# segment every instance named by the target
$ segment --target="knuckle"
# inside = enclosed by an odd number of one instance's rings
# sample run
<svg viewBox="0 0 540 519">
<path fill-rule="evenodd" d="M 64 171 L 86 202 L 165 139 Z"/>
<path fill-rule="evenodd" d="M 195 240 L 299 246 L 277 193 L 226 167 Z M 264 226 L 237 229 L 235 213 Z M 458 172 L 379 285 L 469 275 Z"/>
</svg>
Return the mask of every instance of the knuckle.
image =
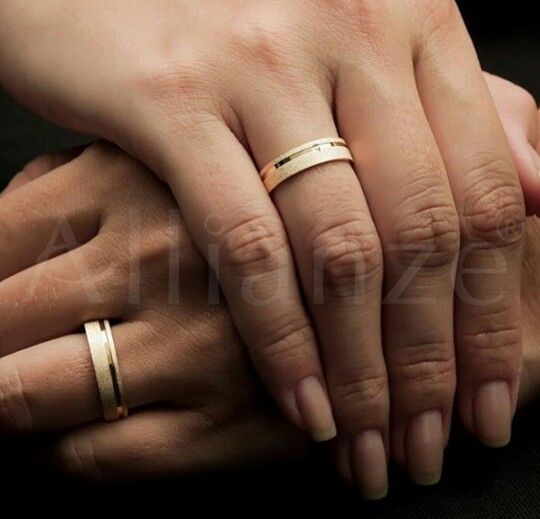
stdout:
<svg viewBox="0 0 540 519">
<path fill-rule="evenodd" d="M 435 387 L 441 390 L 449 390 L 449 393 L 453 392 L 455 381 L 455 360 L 450 343 L 445 342 L 429 342 L 403 348 L 394 353 L 394 357 L 390 362 L 389 368 L 392 384 L 397 386 L 424 385 L 428 391 L 432 391 Z"/>
<path fill-rule="evenodd" d="M 116 281 L 115 285 L 124 281 L 129 271 L 129 252 L 118 241 L 116 234 L 104 232 L 99 236 L 99 240 L 96 239 L 88 243 L 87 246 L 81 249 L 81 261 L 80 268 L 88 274 L 88 278 L 94 280 L 98 281 L 102 280 L 107 283 Z"/>
<path fill-rule="evenodd" d="M 334 30 L 330 37 L 335 38 L 338 34 L 340 38 L 338 45 L 346 41 L 348 45 L 344 52 L 350 51 L 352 44 L 362 52 L 374 52 L 378 54 L 382 52 L 387 52 L 389 47 L 388 28 L 396 26 L 393 16 L 393 9 L 387 0 L 319 0 L 322 7 L 321 15 L 332 22 L 330 26 L 339 27 L 338 32 Z"/>
<path fill-rule="evenodd" d="M 361 24 L 372 18 L 373 14 L 376 12 L 378 13 L 387 9 L 386 2 L 378 0 L 322 0 L 322 4 L 324 9 L 333 16 L 337 16 L 347 20 Z"/>
<path fill-rule="evenodd" d="M 383 255 L 379 238 L 373 225 L 360 216 L 357 216 L 340 222 L 315 233 L 312 241 L 315 275 L 322 277 L 324 286 L 330 290 L 332 295 L 349 296 L 359 290 L 370 291 L 379 286 L 382 276 Z"/>
<path fill-rule="evenodd" d="M 187 59 L 185 54 L 180 62 L 175 56 L 162 59 L 157 59 L 150 65 L 143 65 L 135 76 L 133 89 L 137 100 L 145 111 L 148 105 L 159 114 L 163 114 L 174 118 L 175 124 L 179 126 L 178 131 L 193 132 L 195 128 L 201 121 L 203 114 L 216 113 L 215 92 L 216 88 L 212 79 L 213 75 L 208 70 L 208 66 L 205 61 L 197 56 L 197 52 L 193 50 L 193 56 Z"/>
<path fill-rule="evenodd" d="M 388 379 L 385 370 L 371 366 L 349 370 L 344 373 L 339 373 L 340 377 L 331 376 L 329 385 L 338 421 L 346 423 L 348 418 L 358 413 L 362 416 L 368 411 L 376 415 L 384 414 L 387 410 L 388 404 Z"/>
<path fill-rule="evenodd" d="M 144 273 L 151 271 L 158 275 L 160 270 L 166 271 L 177 251 L 181 251 L 181 258 L 178 258 L 178 263 L 187 270 L 193 271 L 193 264 L 196 260 L 197 256 L 195 252 L 193 244 L 186 242 L 181 235 L 178 222 L 171 218 L 167 220 L 150 224 L 141 230 L 141 237 L 138 245 L 139 249 L 130 251 L 129 256 L 125 261 L 131 263 L 135 262 L 141 265 L 141 268 Z"/>
<path fill-rule="evenodd" d="M 103 305 L 102 311 L 112 311 L 113 302 L 121 301 L 128 282 L 131 265 L 128 251 L 118 243 L 117 237 L 103 233 L 99 240 L 95 239 L 84 246 L 77 257 L 76 272 L 80 274 L 75 278 L 70 278 L 69 281 L 77 284 L 91 303 Z"/>
<path fill-rule="evenodd" d="M 302 319 L 296 321 L 288 321 L 284 324 L 272 330 L 267 334 L 267 338 L 259 343 L 255 348 L 253 354 L 259 357 L 264 357 L 265 364 L 276 365 L 280 366 L 297 364 L 297 362 L 306 360 L 311 353 L 311 347 L 315 342 L 313 331 L 309 323 Z"/>
<path fill-rule="evenodd" d="M 459 221 L 456 209 L 451 205 L 441 200 L 428 200 L 428 206 L 412 207 L 414 212 L 410 211 L 394 225 L 393 232 L 392 255 L 404 264 L 408 264 L 420 257 L 424 258 L 422 266 L 431 267 L 448 266 L 454 262 L 459 252 L 460 242 L 460 236 Z"/>
<path fill-rule="evenodd" d="M 514 176 L 512 166 L 504 159 L 485 160 L 486 161 L 472 172 L 473 182 L 466 193 L 462 220 L 463 232 L 469 240 L 480 243 L 488 247 L 501 247 L 520 245 L 523 239 L 525 219 L 525 210 L 523 197 L 521 189 Z"/>
<path fill-rule="evenodd" d="M 276 270 L 287 265 L 287 256 L 286 252 L 288 245 L 287 238 L 279 223 L 269 216 L 254 216 L 241 221 L 223 234 L 223 261 L 225 266 L 251 272 L 256 271 L 264 272 Z"/>
<path fill-rule="evenodd" d="M 200 68 L 193 66 L 189 66 L 188 62 L 185 67 L 177 67 L 173 64 L 160 62 L 142 70 L 140 79 L 142 88 L 151 96 L 159 100 L 160 99 L 172 97 L 176 98 L 185 96 L 189 98 L 194 98 L 198 97 L 199 91 L 203 89 L 204 82 L 202 76 Z"/>
<path fill-rule="evenodd" d="M 57 458 L 57 462 L 61 469 L 68 474 L 75 476 L 81 476 L 102 479 L 105 475 L 96 456 L 92 441 L 90 439 L 73 435 L 66 438 L 58 449 Z"/>
<path fill-rule="evenodd" d="M 440 32 L 448 30 L 456 19 L 456 16 L 459 12 L 455 0 L 416 0 L 414 7 L 416 16 L 420 13 L 423 29 L 423 33 L 429 37 Z"/>
<path fill-rule="evenodd" d="M 489 330 L 485 330 L 464 334 L 463 340 L 467 349 L 472 355 L 481 359 L 483 366 L 485 361 L 498 364 L 502 363 L 506 364 L 514 360 L 521 351 L 521 330 L 516 326 L 501 326 Z"/>
<path fill-rule="evenodd" d="M 272 16 L 263 16 L 260 12 L 248 10 L 238 19 L 230 36 L 230 42 L 236 54 L 253 65 L 261 67 L 268 73 L 282 75 L 284 70 L 292 69 L 292 59 L 294 55 L 291 37 L 293 33 L 290 29 L 290 25 L 283 16 L 274 11 Z"/>
<path fill-rule="evenodd" d="M 31 432 L 33 427 L 32 415 L 27 394 L 18 372 L 15 368 L 5 367 L 0 374 L 0 430 L 11 434 Z"/>
</svg>

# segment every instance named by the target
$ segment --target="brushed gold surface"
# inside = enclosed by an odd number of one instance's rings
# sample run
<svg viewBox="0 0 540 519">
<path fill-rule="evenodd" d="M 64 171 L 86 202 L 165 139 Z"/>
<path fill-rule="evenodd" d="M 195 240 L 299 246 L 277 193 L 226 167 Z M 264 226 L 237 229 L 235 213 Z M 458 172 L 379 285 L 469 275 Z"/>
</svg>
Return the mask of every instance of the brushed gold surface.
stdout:
<svg viewBox="0 0 540 519">
<path fill-rule="evenodd" d="M 105 421 L 114 421 L 128 416 L 128 411 L 125 404 L 123 384 L 119 368 L 117 355 L 111 328 L 108 320 L 86 322 L 84 326 L 95 372 L 98 389 L 103 410 L 103 414 Z"/>
<path fill-rule="evenodd" d="M 331 162 L 338 161 L 346 161 L 353 162 L 353 158 L 348 148 L 342 139 L 334 139 L 331 143 L 325 138 L 325 142 L 315 141 L 308 147 L 304 148 L 300 151 L 292 150 L 292 156 L 290 153 L 277 159 L 277 166 L 271 165 L 265 172 L 261 172 L 261 177 L 266 188 L 269 194 L 277 187 L 286 180 L 312 167 Z"/>
</svg>

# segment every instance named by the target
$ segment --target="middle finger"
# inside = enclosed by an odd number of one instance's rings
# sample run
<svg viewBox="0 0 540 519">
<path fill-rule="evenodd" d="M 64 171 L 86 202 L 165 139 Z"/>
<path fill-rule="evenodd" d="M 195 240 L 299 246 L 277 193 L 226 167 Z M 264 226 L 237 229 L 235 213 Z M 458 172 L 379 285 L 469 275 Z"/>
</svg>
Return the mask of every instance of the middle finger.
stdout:
<svg viewBox="0 0 540 519">
<path fill-rule="evenodd" d="M 396 56 L 395 66 L 388 69 L 366 71 L 363 62 L 343 71 L 337 98 L 339 125 L 351 143 L 359 177 L 367 197 L 380 233 L 384 252 L 385 291 L 383 328 L 386 358 L 391 390 L 392 442 L 393 452 L 398 462 L 405 464 L 414 480 L 421 484 L 434 484 L 440 477 L 445 439 L 449 429 L 455 385 L 455 369 L 453 339 L 453 294 L 455 265 L 459 249 L 459 225 L 451 191 L 441 156 L 424 113 L 416 87 L 412 64 L 406 68 L 407 57 Z M 399 85 L 399 89 L 388 90 L 386 84 Z"/>
</svg>

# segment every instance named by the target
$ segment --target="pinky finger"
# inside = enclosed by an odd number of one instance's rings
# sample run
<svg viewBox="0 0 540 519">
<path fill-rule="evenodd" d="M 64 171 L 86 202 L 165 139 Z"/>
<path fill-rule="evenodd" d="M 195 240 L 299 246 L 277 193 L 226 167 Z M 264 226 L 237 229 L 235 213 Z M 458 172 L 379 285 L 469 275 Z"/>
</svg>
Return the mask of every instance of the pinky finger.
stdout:
<svg viewBox="0 0 540 519">
<path fill-rule="evenodd" d="M 181 476 L 200 473 L 206 471 L 225 470 L 284 460 L 300 454 L 305 450 L 305 438 L 282 421 L 266 416 L 256 415 L 240 424 L 225 425 L 218 429 L 204 415 L 192 410 L 154 410 L 140 413 L 118 422 L 88 425 L 66 433 L 41 452 L 41 457 L 62 473 L 89 480 L 118 480 Z"/>
</svg>

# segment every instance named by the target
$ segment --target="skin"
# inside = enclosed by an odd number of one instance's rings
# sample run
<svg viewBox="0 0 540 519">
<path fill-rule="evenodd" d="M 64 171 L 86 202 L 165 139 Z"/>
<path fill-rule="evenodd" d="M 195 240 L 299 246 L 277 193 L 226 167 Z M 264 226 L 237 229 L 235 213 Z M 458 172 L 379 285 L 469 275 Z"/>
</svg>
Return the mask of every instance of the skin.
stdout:
<svg viewBox="0 0 540 519">
<path fill-rule="evenodd" d="M 24 103 L 58 123 L 108 139 L 144 162 L 170 185 L 192 239 L 216 271 L 231 314 L 260 377 L 290 421 L 323 441 L 339 433 L 339 451 L 368 497 L 382 497 L 387 487 L 386 463 L 390 452 L 419 483 L 432 484 L 439 478 L 454 400 L 466 427 L 488 445 L 499 446 L 509 441 L 512 415 L 516 405 L 521 359 L 521 324 L 520 284 L 523 241 L 524 201 L 504 132 L 455 2 L 444 0 L 309 0 L 160 1 L 124 0 L 113 2 L 0 0 L 0 81 Z M 312 139 L 340 134 L 348 141 L 356 164 L 334 163 L 312 169 L 280 186 L 270 200 L 257 176 L 257 169 L 285 151 Z M 504 274 L 484 276 L 496 260 L 504 265 Z M 315 297 L 315 285 L 323 289 L 324 297 Z"/>
<path fill-rule="evenodd" d="M 98 143 L 79 156 L 80 151 L 38 157 L 18 174 L 0 198 L 3 214 L 17 214 L 17 208 L 25 207 L 26 223 L 32 222 L 36 238 L 61 218 L 70 222 L 76 234 L 85 227 L 77 217 L 82 208 L 101 200 L 99 228 L 85 244 L 64 255 L 44 259 L 27 274 L 34 279 L 34 307 L 27 305 L 28 287 L 25 271 L 7 278 L 0 286 L 4 323 L 11 323 L 2 333 L 0 368 L 0 430 L 5 434 L 23 435 L 45 431 L 58 431 L 42 453 L 59 469 L 74 476 L 103 480 L 174 475 L 258 464 L 295 457 L 303 453 L 306 439 L 277 416 L 261 395 L 229 315 L 223 305 L 209 305 L 207 269 L 179 218 L 174 218 L 173 229 L 164 227 L 165 217 L 176 213 L 173 199 L 145 168 L 114 148 Z M 100 405 L 85 337 L 78 333 L 52 339 L 71 329 L 69 321 L 53 319 L 51 309 L 60 304 L 49 295 L 58 292 L 59 286 L 91 287 L 106 295 L 117 310 L 112 314 L 122 322 L 113 327 L 132 415 L 124 422 L 100 423 Z M 540 259 L 540 220 L 529 217 L 526 227 L 526 241 L 521 302 L 525 317 L 524 351 L 525 355 L 520 401 L 524 403 L 540 395 L 540 281 L 535 267 Z M 168 284 L 162 273 L 171 249 L 171 241 L 181 250 L 180 301 L 170 305 Z M 75 289 L 66 305 L 82 320 L 104 314 L 103 302 L 93 306 Z M 135 259 L 140 265 L 141 293 L 137 304 L 126 302 L 126 264 Z M 128 255 L 122 245 L 126 226 L 136 213 L 144 223 L 138 250 Z M 88 187 L 88 171 L 103 175 L 105 188 L 98 198 Z M 138 176 L 137 188 L 127 191 L 121 203 L 111 194 L 132 175 Z M 75 254 L 85 257 L 84 263 L 93 265 L 93 273 L 83 281 L 75 281 L 82 262 Z M 34 244 L 21 242 L 22 247 L 12 249 L 21 266 Z M 83 195 L 74 209 L 65 193 L 76 189 Z M 17 303 L 25 305 L 24 324 Z M 40 301 L 47 303 L 47 312 L 40 311 Z M 108 255 L 95 254 L 107 248 Z"/>
<path fill-rule="evenodd" d="M 297 456 L 306 446 L 306 438 L 286 422 L 265 402 L 225 305 L 208 304 L 208 268 L 188 235 L 168 190 L 145 168 L 111 145 L 95 144 L 79 155 L 80 151 L 40 157 L 27 166 L 0 197 L 1 243 L 10 242 L 10 262 L 4 258 L 0 267 L 0 305 L 3 317 L 0 345 L 0 434 L 9 436 L 58 431 L 57 438 L 46 447 L 48 457 L 61 471 L 94 479 L 162 476 L 253 465 Z M 100 401 L 86 338 L 80 331 L 79 323 L 106 315 L 118 322 L 112 327 L 132 416 L 121 422 L 102 424 Z M 170 284 L 169 267 L 179 268 L 176 281 Z M 101 176 L 101 182 L 88 182 L 89 171 Z M 135 175 L 137 182 L 127 181 Z"/>
<path fill-rule="evenodd" d="M 208 303 L 208 270 L 187 233 L 170 194 L 143 166 L 110 145 L 95 144 L 82 153 L 78 150 L 38 158 L 17 175 L 0 198 L 1 239 L 9 243 L 10 257 L 1 264 L 0 301 L 3 316 L 0 346 L 0 431 L 12 435 L 57 431 L 54 441 L 46 449 L 47 457 L 63 471 L 87 478 L 124 478 L 186 474 L 199 471 L 259 464 L 304 453 L 305 438 L 277 417 L 261 395 L 226 307 Z M 100 423 L 101 410 L 85 336 L 74 331 L 85 320 L 108 316 L 119 321 L 114 330 L 131 416 L 125 421 L 107 424 Z M 535 267 L 540 259 L 540 222 L 535 217 L 527 220 L 521 303 L 525 318 L 521 402 L 526 402 L 540 393 L 540 281 Z M 492 87 L 503 106 L 517 114 L 528 98 L 523 90 L 497 80 Z M 170 254 L 180 249 L 178 300 L 171 305 Z M 526 116 L 513 116 L 504 122 L 516 122 L 518 146 L 529 146 L 534 140 L 518 138 L 530 123 L 531 109 Z M 137 264 L 140 282 L 134 299 L 129 265 Z M 69 250 L 48 247 L 55 230 L 62 230 L 61 241 Z M 351 480 L 350 467 L 340 459 L 338 442 L 338 465 L 345 479 Z M 137 238 L 126 247 L 126 228 L 138 228 Z M 87 182 L 97 174 L 101 182 Z M 138 182 L 125 182 L 135 176 Z"/>
</svg>

